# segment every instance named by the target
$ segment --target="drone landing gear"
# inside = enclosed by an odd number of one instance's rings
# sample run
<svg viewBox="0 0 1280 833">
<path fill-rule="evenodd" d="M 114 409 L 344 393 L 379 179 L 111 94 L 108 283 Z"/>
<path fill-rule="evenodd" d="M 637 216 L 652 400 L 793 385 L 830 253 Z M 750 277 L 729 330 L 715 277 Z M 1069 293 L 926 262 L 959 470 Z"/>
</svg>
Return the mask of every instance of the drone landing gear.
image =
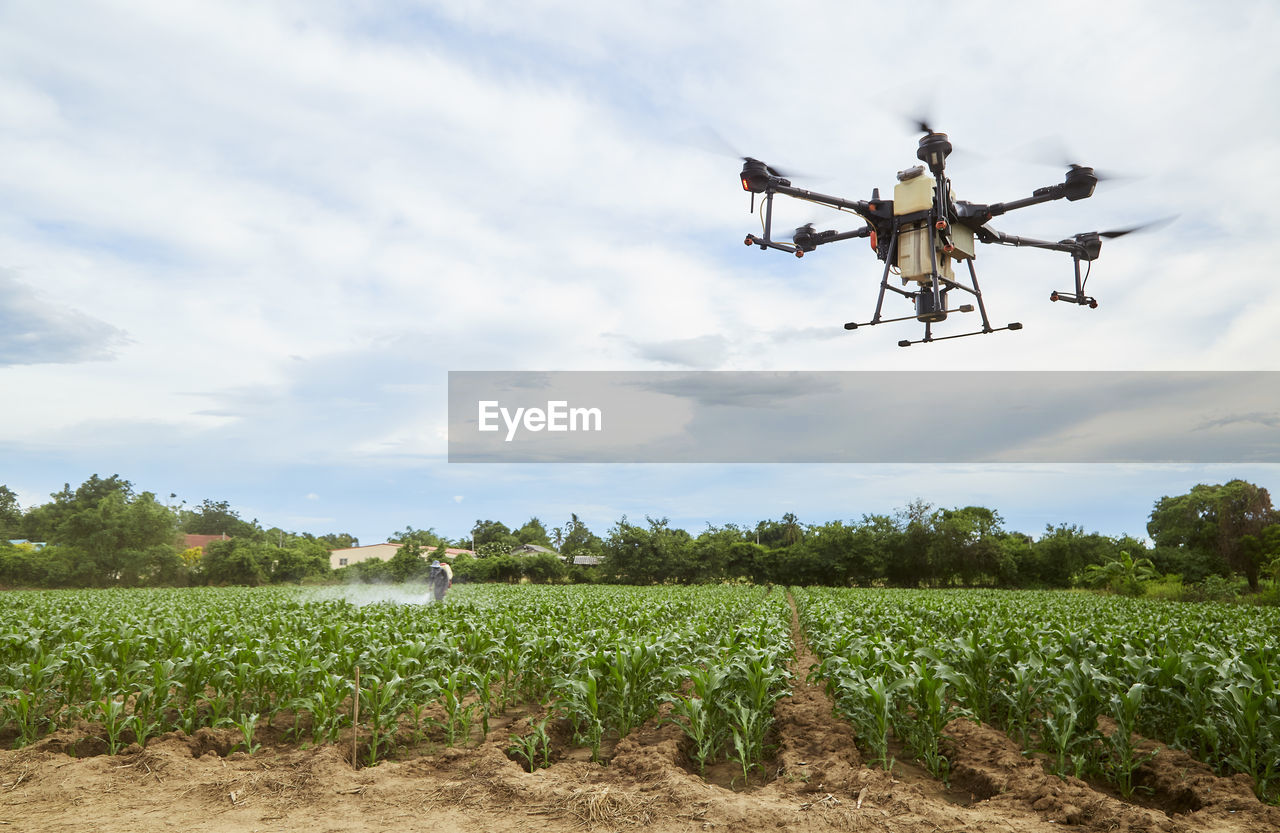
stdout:
<svg viewBox="0 0 1280 833">
<path fill-rule="evenodd" d="M 926 323 L 926 333 L 924 338 L 917 340 L 901 340 L 897 343 L 899 347 L 908 347 L 912 345 L 979 335 L 983 335 L 1003 331 L 1016 331 L 1022 329 L 1022 324 L 1018 322 L 1012 322 L 1004 327 L 979 330 L 971 332 L 937 337 L 932 336 L 928 323 Z"/>
<path fill-rule="evenodd" d="M 1088 278 L 1088 269 L 1082 277 L 1080 266 L 1082 258 L 1078 253 L 1073 257 L 1075 270 L 1075 292 L 1063 292 L 1055 291 L 1050 294 L 1050 302 L 1065 301 L 1083 306 L 1086 305 L 1093 309 L 1098 307 L 1097 299 L 1084 294 L 1084 288 Z M 1086 252 L 1085 260 L 1091 266 L 1091 260 Z"/>
<path fill-rule="evenodd" d="M 1050 302 L 1064 301 L 1081 305 L 1086 305 L 1095 310 L 1098 306 L 1098 301 L 1091 296 L 1079 295 L 1071 293 L 1054 291 L 1050 296 Z"/>
<path fill-rule="evenodd" d="M 770 240 L 765 239 L 749 233 L 744 240 L 744 244 L 748 246 L 759 246 L 762 250 L 773 249 L 794 253 L 796 257 L 803 257 L 804 251 L 795 246 Z"/>
<path fill-rule="evenodd" d="M 909 320 L 921 321 L 925 326 L 925 336 L 918 340 L 900 340 L 897 346 L 906 347 L 917 344 L 999 332 L 1020 330 L 1023 325 L 1018 322 L 1013 322 L 1003 327 L 993 327 L 988 318 L 971 257 L 965 260 L 970 275 L 970 286 L 944 276 L 938 273 L 936 255 L 932 263 L 933 271 L 927 282 L 921 283 L 917 291 L 911 292 L 889 284 L 890 266 L 895 262 L 899 234 L 896 228 L 886 258 L 875 313 L 871 321 L 863 323 L 851 322 L 844 324 L 845 329 L 852 330 L 862 327 Z M 952 290 L 959 290 L 973 295 L 982 320 L 981 329 L 970 332 L 936 337 L 932 334 L 932 324 L 943 321 L 952 313 L 969 313 L 975 310 L 975 304 L 963 304 L 948 310 L 946 295 Z M 914 302 L 916 311 L 913 315 L 887 319 L 880 317 L 886 292 L 894 292 Z"/>
</svg>

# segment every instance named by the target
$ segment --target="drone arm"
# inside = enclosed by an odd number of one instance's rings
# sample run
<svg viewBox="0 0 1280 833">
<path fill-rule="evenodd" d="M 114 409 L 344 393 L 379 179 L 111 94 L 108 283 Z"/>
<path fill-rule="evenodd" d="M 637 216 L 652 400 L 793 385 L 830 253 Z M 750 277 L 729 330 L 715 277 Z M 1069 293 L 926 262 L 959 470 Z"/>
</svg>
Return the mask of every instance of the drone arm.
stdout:
<svg viewBox="0 0 1280 833">
<path fill-rule="evenodd" d="M 980 224 L 1011 211 L 1063 198 L 1072 201 L 1088 198 L 1092 195 L 1098 179 L 1092 168 L 1073 165 L 1066 175 L 1064 182 L 1036 189 L 1030 197 L 1006 202 L 983 205 L 964 203 L 958 205 L 958 214 L 961 219 L 976 219 Z"/>
<path fill-rule="evenodd" d="M 878 204 L 866 201 L 854 201 L 793 187 L 789 185 L 774 185 L 773 189 L 778 193 L 829 207 L 851 211 L 862 217 L 871 224 L 877 219 L 874 212 Z"/>
<path fill-rule="evenodd" d="M 995 204 L 988 207 L 988 212 L 992 217 L 1002 215 L 1010 211 L 1059 199 L 1065 196 L 1065 185 L 1055 185 L 1037 189 L 1031 197 Z"/>
<path fill-rule="evenodd" d="M 1076 255 L 1080 250 L 1080 246 L 1076 241 L 1072 240 L 1054 242 L 1005 234 L 987 226 L 983 226 L 974 233 L 982 243 L 993 243 L 1017 247 L 1031 247 L 1064 252 Z"/>
<path fill-rule="evenodd" d="M 818 245 L 856 238 L 865 238 L 870 236 L 874 230 L 872 226 L 868 225 L 859 229 L 818 238 L 815 242 Z"/>
</svg>

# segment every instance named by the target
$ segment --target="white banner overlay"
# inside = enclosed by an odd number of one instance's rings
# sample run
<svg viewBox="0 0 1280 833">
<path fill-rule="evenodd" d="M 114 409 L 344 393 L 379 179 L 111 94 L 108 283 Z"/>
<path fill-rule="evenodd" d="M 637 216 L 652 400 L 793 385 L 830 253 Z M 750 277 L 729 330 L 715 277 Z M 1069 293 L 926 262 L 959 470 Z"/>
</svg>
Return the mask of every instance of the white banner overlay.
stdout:
<svg viewBox="0 0 1280 833">
<path fill-rule="evenodd" d="M 1280 371 L 1077 371 L 809 372 L 721 371 L 450 371 L 449 376 L 449 462 L 754 463 L 1070 462 L 1201 463 L 1280 463 Z"/>
</svg>

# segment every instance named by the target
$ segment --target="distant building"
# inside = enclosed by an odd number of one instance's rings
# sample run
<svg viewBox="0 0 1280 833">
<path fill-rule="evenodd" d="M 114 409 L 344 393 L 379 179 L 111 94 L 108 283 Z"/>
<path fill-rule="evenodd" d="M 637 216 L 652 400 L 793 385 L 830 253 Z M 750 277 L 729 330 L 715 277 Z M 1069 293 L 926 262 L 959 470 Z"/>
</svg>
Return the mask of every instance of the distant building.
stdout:
<svg viewBox="0 0 1280 833">
<path fill-rule="evenodd" d="M 602 561 L 601 557 L 592 555 L 574 555 L 571 562 L 575 566 L 598 566 Z"/>
<path fill-rule="evenodd" d="M 337 569 L 373 559 L 389 561 L 402 545 L 397 541 L 347 548 L 330 550 L 330 568 Z M 475 555 L 471 550 L 456 548 L 445 548 L 445 558 L 451 560 L 460 555 Z M 423 546 L 422 557 L 426 559 L 435 557 L 435 548 Z"/>
<path fill-rule="evenodd" d="M 218 540 L 229 540 L 229 537 L 225 533 L 212 535 L 200 534 L 188 534 L 184 535 L 184 549 L 190 549 L 199 547 L 203 550 L 210 542 Z"/>
<path fill-rule="evenodd" d="M 43 549 L 47 545 L 46 542 L 35 542 L 24 539 L 9 539 L 7 542 L 15 546 L 24 545 L 36 551 Z"/>
</svg>

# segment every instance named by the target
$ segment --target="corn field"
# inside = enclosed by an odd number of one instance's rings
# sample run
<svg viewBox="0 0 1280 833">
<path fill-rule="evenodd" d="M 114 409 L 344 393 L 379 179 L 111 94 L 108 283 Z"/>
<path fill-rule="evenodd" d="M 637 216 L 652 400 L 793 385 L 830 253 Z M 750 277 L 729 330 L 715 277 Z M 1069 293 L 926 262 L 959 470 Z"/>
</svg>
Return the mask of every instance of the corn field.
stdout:
<svg viewBox="0 0 1280 833">
<path fill-rule="evenodd" d="M 1246 773 L 1260 798 L 1275 800 L 1280 792 L 1280 612 L 1273 608 L 1158 603 L 1113 596 L 1051 592 L 873 590 L 812 588 L 794 591 L 802 626 L 821 664 L 814 669 L 842 713 L 852 722 L 870 759 L 884 768 L 892 765 L 888 741 L 894 736 L 935 775 L 945 778 L 948 769 L 943 728 L 953 717 L 967 717 L 997 726 L 1029 750 L 1041 752 L 1058 775 L 1104 775 L 1126 798 L 1133 793 L 1133 773 L 1147 758 L 1136 750 L 1132 733 L 1188 752 L 1225 774 Z"/>
<path fill-rule="evenodd" d="M 699 708 L 710 722 L 681 724 L 700 740 L 701 760 L 732 759 L 746 772 L 760 765 L 774 702 L 785 693 L 792 650 L 786 596 L 756 588 L 521 587 L 490 585 L 459 587 L 443 605 L 377 603 L 357 606 L 339 593 L 278 588 L 22 592 L 6 593 L 0 615 L 0 703 L 5 741 L 24 746 L 57 729 L 90 724 L 112 751 L 177 729 L 192 735 L 202 727 L 238 729 L 246 751 L 253 752 L 260 727 L 284 726 L 290 739 L 307 743 L 333 742 L 351 729 L 359 668 L 358 730 L 365 742 L 362 763 L 375 764 L 409 731 L 418 742 L 431 730 L 451 744 L 466 744 L 476 728 L 487 733 L 490 718 L 516 704 L 545 704 L 598 759 L 605 738 L 618 739 L 654 716 L 665 700 L 677 716 Z"/>
<path fill-rule="evenodd" d="M 511 752 L 531 769 L 549 764 L 552 727 L 601 761 L 606 747 L 655 717 L 679 727 L 692 768 L 731 762 L 745 778 L 766 761 L 774 707 L 792 688 L 790 611 L 785 592 L 755 587 L 615 587 L 486 585 L 457 587 L 445 604 L 355 603 L 337 590 L 217 588 L 15 592 L 4 594 L 0 617 L 0 743 L 18 748 L 63 728 L 98 736 L 111 754 L 169 731 L 230 730 L 250 754 L 270 735 L 301 744 L 334 743 L 358 730 L 361 765 L 375 764 L 405 743 L 469 744 L 512 706 L 531 707 L 544 718 L 511 740 Z M 825 687 L 872 765 L 891 769 L 895 754 L 909 754 L 942 780 L 950 774 L 946 726 L 958 717 L 995 725 L 1058 774 L 1107 778 L 1126 797 L 1135 789 L 1134 774 L 1150 754 L 1132 741 L 1135 734 L 1188 752 L 1225 774 L 1245 773 L 1261 798 L 1275 801 L 1280 789 L 1280 610 L 1232 606 L 1178 605 L 1069 593 L 792 588 L 801 625 L 819 661 L 810 680 Z"/>
</svg>

